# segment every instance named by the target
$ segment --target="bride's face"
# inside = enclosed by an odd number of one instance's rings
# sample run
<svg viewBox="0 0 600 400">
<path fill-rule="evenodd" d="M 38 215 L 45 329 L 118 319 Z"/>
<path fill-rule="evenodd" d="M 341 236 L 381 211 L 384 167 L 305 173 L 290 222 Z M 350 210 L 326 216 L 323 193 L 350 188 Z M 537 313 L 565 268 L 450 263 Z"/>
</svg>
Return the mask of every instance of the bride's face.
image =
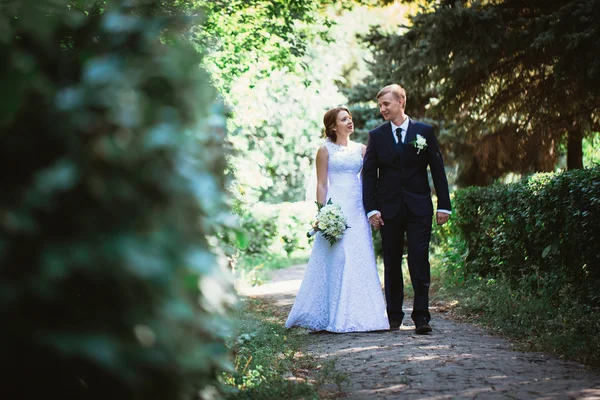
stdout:
<svg viewBox="0 0 600 400">
<path fill-rule="evenodd" d="M 354 127 L 353 123 L 352 118 L 347 111 L 342 110 L 337 114 L 336 123 L 336 134 L 344 136 L 348 136 L 354 131 Z"/>
</svg>

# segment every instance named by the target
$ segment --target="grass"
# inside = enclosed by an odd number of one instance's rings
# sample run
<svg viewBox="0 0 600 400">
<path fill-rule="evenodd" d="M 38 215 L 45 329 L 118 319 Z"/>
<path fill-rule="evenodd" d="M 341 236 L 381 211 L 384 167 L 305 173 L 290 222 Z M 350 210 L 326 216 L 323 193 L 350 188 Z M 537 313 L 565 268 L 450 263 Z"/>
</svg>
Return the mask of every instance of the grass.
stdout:
<svg viewBox="0 0 600 400">
<path fill-rule="evenodd" d="M 278 310 L 266 303 L 252 299 L 243 299 L 241 307 L 234 317 L 238 334 L 230 344 L 234 355 L 235 372 L 223 375 L 224 386 L 228 399 L 291 399 L 303 397 L 308 399 L 318 398 L 316 388 L 307 380 L 308 373 L 316 368 L 316 364 L 312 358 L 301 351 L 302 339 L 299 334 L 286 330 L 283 326 L 283 317 Z"/>
<path fill-rule="evenodd" d="M 336 370 L 334 361 L 320 362 L 310 355 L 302 351 L 309 337 L 302 329 L 286 329 L 284 325 L 288 311 L 260 299 L 242 298 L 240 306 L 233 316 L 236 334 L 229 345 L 234 356 L 234 371 L 222 375 L 222 389 L 227 399 L 315 399 L 337 397 L 341 394 L 347 379 L 346 375 Z M 268 281 L 272 271 L 307 262 L 309 253 L 300 251 L 287 256 L 245 255 L 238 260 L 235 266 L 236 278 L 253 285 L 259 285 Z M 337 393 L 325 388 L 329 388 L 333 385 L 337 388 Z"/>
</svg>

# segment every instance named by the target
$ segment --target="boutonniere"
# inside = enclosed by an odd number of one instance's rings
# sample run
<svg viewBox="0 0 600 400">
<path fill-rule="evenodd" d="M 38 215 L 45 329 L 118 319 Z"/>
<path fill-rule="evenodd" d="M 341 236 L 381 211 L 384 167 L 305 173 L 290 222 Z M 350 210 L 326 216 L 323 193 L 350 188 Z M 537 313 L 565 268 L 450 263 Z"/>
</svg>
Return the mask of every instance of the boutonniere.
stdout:
<svg viewBox="0 0 600 400">
<path fill-rule="evenodd" d="M 421 150 L 424 150 L 428 146 L 425 138 L 419 134 L 416 134 L 416 139 L 409 143 L 413 145 L 417 150 L 418 148 L 417 154 L 419 154 Z"/>
</svg>

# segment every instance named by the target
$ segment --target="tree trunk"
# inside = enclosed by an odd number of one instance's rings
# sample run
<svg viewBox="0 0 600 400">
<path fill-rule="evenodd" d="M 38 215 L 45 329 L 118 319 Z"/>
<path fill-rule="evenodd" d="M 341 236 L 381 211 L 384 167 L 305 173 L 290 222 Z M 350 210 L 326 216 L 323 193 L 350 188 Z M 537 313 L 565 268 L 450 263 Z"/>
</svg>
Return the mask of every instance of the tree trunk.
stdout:
<svg viewBox="0 0 600 400">
<path fill-rule="evenodd" d="M 575 126 L 568 131 L 567 140 L 567 170 L 575 169 L 579 169 L 583 168 L 583 153 L 582 151 L 583 133 L 579 126 Z"/>
</svg>

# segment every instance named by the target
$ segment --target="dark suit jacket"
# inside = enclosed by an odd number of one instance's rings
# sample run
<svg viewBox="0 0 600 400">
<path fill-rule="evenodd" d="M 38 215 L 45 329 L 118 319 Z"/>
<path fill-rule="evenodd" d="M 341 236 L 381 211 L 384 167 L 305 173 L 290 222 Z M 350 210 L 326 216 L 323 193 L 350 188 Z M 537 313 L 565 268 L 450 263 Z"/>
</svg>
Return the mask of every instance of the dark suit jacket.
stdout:
<svg viewBox="0 0 600 400">
<path fill-rule="evenodd" d="M 363 204 L 367 213 L 373 210 L 379 210 L 384 218 L 393 218 L 398 212 L 404 201 L 408 207 L 415 215 L 422 216 L 433 215 L 433 207 L 427 173 L 427 165 L 430 168 L 438 201 L 438 209 L 451 210 L 448 184 L 444 168 L 443 159 L 432 126 L 427 124 L 410 120 L 402 151 L 397 151 L 390 121 L 370 131 L 368 143 L 363 165 Z M 416 139 L 418 133 L 425 138 L 428 146 L 419 152 L 410 142 Z"/>
</svg>

